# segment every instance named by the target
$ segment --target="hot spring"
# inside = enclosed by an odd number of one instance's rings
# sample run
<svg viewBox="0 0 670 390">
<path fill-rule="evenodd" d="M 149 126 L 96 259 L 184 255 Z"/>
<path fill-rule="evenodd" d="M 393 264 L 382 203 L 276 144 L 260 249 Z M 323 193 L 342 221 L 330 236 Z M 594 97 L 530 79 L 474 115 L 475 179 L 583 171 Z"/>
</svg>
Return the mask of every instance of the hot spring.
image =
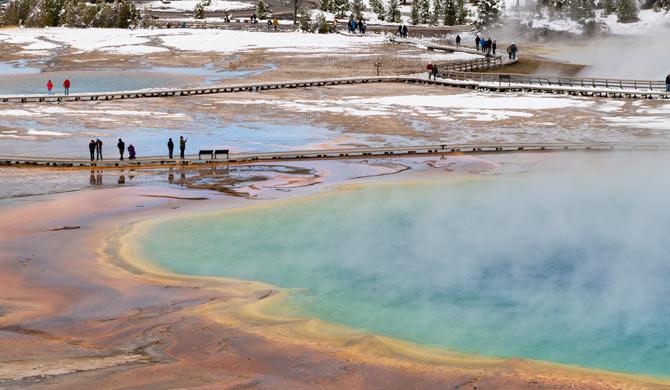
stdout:
<svg viewBox="0 0 670 390">
<path fill-rule="evenodd" d="M 656 162 L 640 163 L 630 163 L 584 169 L 561 169 L 530 173 L 455 178 L 421 182 L 377 184 L 346 188 L 308 197 L 163 222 L 136 239 L 141 256 L 165 268 L 182 274 L 215 275 L 266 282 L 290 290 L 288 308 L 293 315 L 312 316 L 358 329 L 423 344 L 485 355 L 529 358 L 655 376 L 670 376 L 670 174 Z"/>
</svg>

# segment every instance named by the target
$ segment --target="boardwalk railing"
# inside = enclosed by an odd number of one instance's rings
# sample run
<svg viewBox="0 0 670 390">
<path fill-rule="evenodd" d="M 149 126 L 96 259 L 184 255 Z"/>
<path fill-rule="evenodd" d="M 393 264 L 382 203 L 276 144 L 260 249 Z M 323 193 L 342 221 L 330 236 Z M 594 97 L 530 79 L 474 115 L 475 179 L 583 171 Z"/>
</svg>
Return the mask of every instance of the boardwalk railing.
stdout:
<svg viewBox="0 0 670 390">
<path fill-rule="evenodd" d="M 575 87 L 601 89 L 642 90 L 655 91 L 666 91 L 666 85 L 664 80 L 636 80 L 580 77 L 542 76 L 536 76 L 523 74 L 505 73 L 490 73 L 468 72 L 463 69 L 454 69 L 448 68 L 440 73 L 443 78 L 447 79 L 476 81 L 484 84 L 484 82 L 510 86 L 515 85 L 530 85 L 568 87 Z"/>
<path fill-rule="evenodd" d="M 502 57 L 498 56 L 494 57 L 485 57 L 471 60 L 454 62 L 448 62 L 436 65 L 442 74 L 447 71 L 456 72 L 465 72 L 486 69 L 491 69 L 511 64 L 516 62 L 516 60 L 509 62 L 505 62 Z"/>
</svg>

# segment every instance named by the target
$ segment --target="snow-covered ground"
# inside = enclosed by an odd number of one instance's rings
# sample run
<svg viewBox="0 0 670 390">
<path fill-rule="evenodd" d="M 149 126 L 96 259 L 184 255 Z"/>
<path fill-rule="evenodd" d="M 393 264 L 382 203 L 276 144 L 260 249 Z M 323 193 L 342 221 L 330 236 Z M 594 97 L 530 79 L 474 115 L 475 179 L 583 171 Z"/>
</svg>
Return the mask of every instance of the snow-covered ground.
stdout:
<svg viewBox="0 0 670 390">
<path fill-rule="evenodd" d="M 148 8 L 154 10 L 181 12 L 193 12 L 195 7 L 201 0 L 173 0 L 168 3 L 164 3 L 161 1 L 155 1 L 148 3 Z M 209 5 L 204 7 L 206 12 L 247 10 L 254 9 L 255 5 L 251 3 L 245 3 L 237 1 L 225 0 L 211 0 Z"/>
<path fill-rule="evenodd" d="M 605 17 L 600 10 L 596 12 L 597 18 L 597 22 L 605 24 L 611 34 L 626 35 L 645 35 L 664 25 L 670 25 L 670 13 L 664 11 L 658 12 L 651 10 L 639 10 L 639 21 L 631 23 L 621 23 L 617 21 L 617 16 L 613 14 Z M 567 19 L 550 19 L 546 16 L 543 18 L 533 18 L 526 21 L 534 28 L 547 28 L 554 31 L 558 31 L 569 32 L 577 34 L 581 33 L 581 26 L 575 21 Z"/>
<path fill-rule="evenodd" d="M 514 95 L 494 94 L 474 92 L 454 95 L 411 95 L 391 96 L 375 98 L 362 98 L 353 96 L 345 101 L 324 99 L 317 101 L 299 100 L 275 100 L 267 99 L 245 100 L 221 100 L 216 103 L 223 105 L 268 105 L 295 112 L 308 112 L 328 113 L 367 117 L 372 116 L 385 116 L 392 115 L 396 112 L 446 121 L 453 121 L 465 119 L 477 121 L 490 121 L 508 119 L 514 117 L 520 117 L 529 118 L 534 116 L 533 111 L 572 108 L 581 108 L 594 106 L 595 102 L 584 99 L 565 97 L 545 97 Z"/>
<path fill-rule="evenodd" d="M 380 35 L 358 36 L 354 38 L 336 34 L 312 34 L 296 32 L 286 33 L 273 33 L 241 31 L 188 29 L 156 30 L 142 29 L 131 30 L 121 29 L 83 29 L 60 28 L 30 29 L 0 29 L 0 41 L 21 46 L 24 54 L 42 55 L 61 46 L 69 47 L 81 53 L 100 51 L 106 53 L 130 55 L 162 52 L 170 49 L 195 52 L 232 52 L 263 48 L 282 48 L 307 51 L 316 50 L 323 52 L 336 52 L 354 48 L 364 48 L 369 45 L 381 44 L 386 39 Z"/>
</svg>

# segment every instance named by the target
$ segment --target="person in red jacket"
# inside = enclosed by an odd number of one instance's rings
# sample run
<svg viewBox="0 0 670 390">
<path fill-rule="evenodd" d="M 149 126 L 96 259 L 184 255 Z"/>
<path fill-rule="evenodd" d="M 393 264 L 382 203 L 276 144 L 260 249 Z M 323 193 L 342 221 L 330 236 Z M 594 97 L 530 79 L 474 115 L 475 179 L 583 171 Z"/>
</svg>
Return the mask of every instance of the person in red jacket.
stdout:
<svg viewBox="0 0 670 390">
<path fill-rule="evenodd" d="M 71 84 L 70 80 L 69 79 L 65 79 L 64 84 L 63 82 L 64 92 L 65 95 L 69 95 L 69 91 Z"/>
<path fill-rule="evenodd" d="M 46 84 L 48 91 L 49 94 L 51 94 L 53 88 L 53 84 L 51 80 L 48 80 L 47 84 Z"/>
</svg>

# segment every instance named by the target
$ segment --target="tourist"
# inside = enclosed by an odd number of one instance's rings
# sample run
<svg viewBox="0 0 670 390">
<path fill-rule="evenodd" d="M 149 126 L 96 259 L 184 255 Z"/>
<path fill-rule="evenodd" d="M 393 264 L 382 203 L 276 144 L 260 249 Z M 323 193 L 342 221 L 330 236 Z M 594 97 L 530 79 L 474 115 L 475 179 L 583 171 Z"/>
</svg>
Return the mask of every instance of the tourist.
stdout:
<svg viewBox="0 0 670 390">
<path fill-rule="evenodd" d="M 479 51 L 480 43 L 481 39 L 478 34 L 475 39 L 475 42 L 476 50 Z"/>
<path fill-rule="evenodd" d="M 252 24 L 254 24 L 258 23 L 257 16 L 255 13 L 251 15 L 250 20 Z"/>
<path fill-rule="evenodd" d="M 169 154 L 169 159 L 173 159 L 173 155 L 174 145 L 172 138 L 169 138 L 167 145 Z"/>
<path fill-rule="evenodd" d="M 486 42 L 486 44 L 487 56 L 491 55 L 492 48 L 492 44 L 493 42 L 490 36 Z"/>
<path fill-rule="evenodd" d="M 398 28 L 398 35 L 400 38 L 404 38 L 403 37 L 402 25 L 399 25 Z"/>
<path fill-rule="evenodd" d="M 516 43 L 512 43 L 509 48 L 510 58 L 512 60 L 516 60 L 516 58 L 518 50 L 517 46 L 514 44 Z"/>
<path fill-rule="evenodd" d="M 438 75 L 438 66 L 434 64 L 432 67 L 432 72 L 433 80 L 436 80 Z"/>
<path fill-rule="evenodd" d="M 498 43 L 494 40 L 492 44 L 492 52 L 495 57 L 496 54 L 497 44 Z"/>
<path fill-rule="evenodd" d="M 349 33 L 351 33 L 355 34 L 357 26 L 357 24 L 355 20 L 353 18 L 353 16 L 352 16 L 349 21 Z"/>
<path fill-rule="evenodd" d="M 180 136 L 179 144 L 180 146 L 180 157 L 181 159 L 185 159 L 185 152 L 187 139 L 186 139 L 182 136 Z"/>
<path fill-rule="evenodd" d="M 456 47 L 459 48 L 460 48 L 461 39 L 460 35 L 457 34 L 455 41 L 456 41 Z"/>
<path fill-rule="evenodd" d="M 669 73 L 666 77 L 665 81 L 666 83 L 666 92 L 670 92 L 670 75 Z"/>
<path fill-rule="evenodd" d="M 131 144 L 128 146 L 129 160 L 135 160 L 136 156 L 135 147 Z"/>
<path fill-rule="evenodd" d="M 403 38 L 408 38 L 408 27 L 405 25 L 403 25 L 402 28 Z"/>
<path fill-rule="evenodd" d="M 433 69 L 433 65 L 429 63 L 426 67 L 426 68 L 428 72 L 428 78 L 430 81 L 432 73 Z"/>
<path fill-rule="evenodd" d="M 48 80 L 47 84 L 46 85 L 48 90 L 48 94 L 51 94 L 52 92 L 53 86 L 54 86 L 51 80 Z"/>
<path fill-rule="evenodd" d="M 96 146 L 96 145 L 95 141 L 91 140 L 89 144 L 90 158 L 92 162 L 94 161 Z"/>
<path fill-rule="evenodd" d="M 103 144 L 101 140 L 100 139 L 96 139 L 96 153 L 97 151 L 96 159 L 99 160 L 103 160 L 102 151 L 102 146 Z"/>
<path fill-rule="evenodd" d="M 122 140 L 123 139 L 119 139 L 117 145 L 119 152 L 120 156 L 120 160 L 122 161 L 124 160 L 125 144 Z"/>
<path fill-rule="evenodd" d="M 65 79 L 65 80 L 63 83 L 64 91 L 64 95 L 69 95 L 69 91 L 70 89 L 71 83 L 69 79 Z"/>
<path fill-rule="evenodd" d="M 279 23 L 277 18 L 274 18 L 272 22 L 274 29 L 275 32 L 276 30 L 277 32 L 278 28 Z"/>
<path fill-rule="evenodd" d="M 364 21 L 363 20 L 359 20 L 358 23 L 358 28 L 360 33 L 363 34 L 364 34 L 366 30 L 366 26 Z"/>
</svg>

